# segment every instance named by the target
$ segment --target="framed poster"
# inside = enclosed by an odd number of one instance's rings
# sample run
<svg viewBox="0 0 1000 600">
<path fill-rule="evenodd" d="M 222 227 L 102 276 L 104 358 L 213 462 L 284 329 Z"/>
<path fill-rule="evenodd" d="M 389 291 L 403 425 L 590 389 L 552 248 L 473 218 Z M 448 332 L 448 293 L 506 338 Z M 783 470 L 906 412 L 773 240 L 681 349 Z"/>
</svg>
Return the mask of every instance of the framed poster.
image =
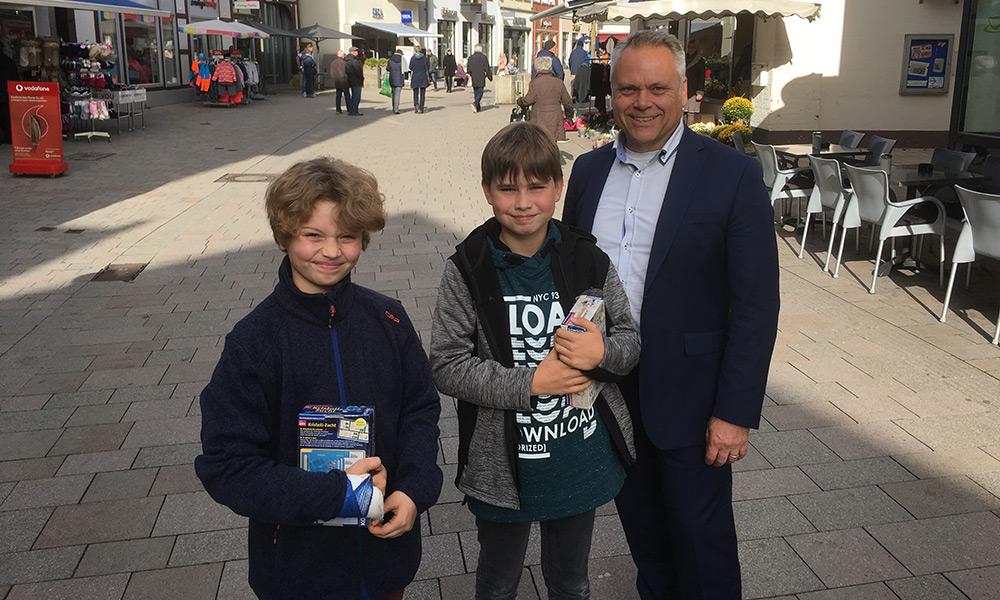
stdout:
<svg viewBox="0 0 1000 600">
<path fill-rule="evenodd" d="M 63 147 L 59 88 L 58 83 L 10 81 L 7 86 L 9 93 L 12 157 L 9 169 L 12 174 L 57 175 L 65 173 L 69 168 L 63 157 Z"/>
<path fill-rule="evenodd" d="M 946 94 L 949 88 L 951 65 L 951 52 L 954 45 L 954 34 L 928 35 L 907 34 L 904 39 L 904 49 L 899 94 L 906 95 Z"/>
</svg>

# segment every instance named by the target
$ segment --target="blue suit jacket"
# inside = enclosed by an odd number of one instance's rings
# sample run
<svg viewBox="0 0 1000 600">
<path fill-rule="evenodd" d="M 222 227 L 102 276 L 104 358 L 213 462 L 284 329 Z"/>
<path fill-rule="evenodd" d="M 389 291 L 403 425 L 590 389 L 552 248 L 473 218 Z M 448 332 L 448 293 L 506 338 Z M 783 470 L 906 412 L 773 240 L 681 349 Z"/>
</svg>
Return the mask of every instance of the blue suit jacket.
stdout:
<svg viewBox="0 0 1000 600">
<path fill-rule="evenodd" d="M 758 162 L 728 147 L 684 129 L 655 233 L 646 277 L 640 327 L 642 345 L 639 404 L 645 430 L 657 448 L 668 449 L 703 444 L 707 422 L 712 415 L 732 423 L 754 428 L 758 427 L 771 354 L 776 337 L 779 307 L 779 276 L 773 213 Z M 576 159 L 567 189 L 563 221 L 591 232 L 595 213 L 615 155 L 612 143 Z"/>
</svg>

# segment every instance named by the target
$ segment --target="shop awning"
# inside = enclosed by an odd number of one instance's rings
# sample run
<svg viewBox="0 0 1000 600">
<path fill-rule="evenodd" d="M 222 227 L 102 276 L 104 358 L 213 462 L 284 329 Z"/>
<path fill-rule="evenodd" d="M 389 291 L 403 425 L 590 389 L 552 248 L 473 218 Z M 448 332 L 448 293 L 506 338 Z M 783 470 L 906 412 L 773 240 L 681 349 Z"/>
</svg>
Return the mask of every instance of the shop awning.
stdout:
<svg viewBox="0 0 1000 600">
<path fill-rule="evenodd" d="M 610 3 L 609 0 L 563 0 L 560 4 L 535 14 L 530 17 L 530 21 L 536 21 L 542 19 L 552 18 L 561 16 L 579 9 L 591 6 L 595 4 L 603 4 Z"/>
<path fill-rule="evenodd" d="M 265 24 L 255 19 L 247 17 L 239 17 L 238 21 L 243 24 L 268 34 L 271 36 L 288 37 L 298 37 L 292 32 Z"/>
<path fill-rule="evenodd" d="M 429 38 L 439 38 L 443 36 L 432 33 L 413 27 L 399 23 L 357 21 L 355 25 L 360 25 L 399 36 L 404 37 Z"/>
<path fill-rule="evenodd" d="M 63 8 L 75 10 L 101 11 L 134 14 L 164 17 L 172 17 L 171 13 L 167 11 L 154 9 L 130 0 L 3 0 L 4 3 L 9 4 Z"/>
<path fill-rule="evenodd" d="M 297 37 L 312 39 L 316 41 L 327 39 L 364 39 L 362 38 L 345 33 L 317 24 L 290 31 Z"/>
<path fill-rule="evenodd" d="M 214 20 L 202 21 L 187 24 L 180 27 L 180 32 L 190 35 L 214 35 L 227 36 L 235 38 L 267 38 L 271 36 L 265 32 L 236 21 L 223 21 L 215 18 Z"/>
<path fill-rule="evenodd" d="M 654 19 L 699 19 L 752 14 L 764 17 L 780 17 L 796 16 L 810 20 L 819 15 L 820 7 L 819 3 L 796 0 L 654 0 L 639 2 L 629 2 L 625 0 L 615 2 L 601 3 L 577 10 L 576 15 L 581 21 L 627 21 L 635 18 Z"/>
</svg>

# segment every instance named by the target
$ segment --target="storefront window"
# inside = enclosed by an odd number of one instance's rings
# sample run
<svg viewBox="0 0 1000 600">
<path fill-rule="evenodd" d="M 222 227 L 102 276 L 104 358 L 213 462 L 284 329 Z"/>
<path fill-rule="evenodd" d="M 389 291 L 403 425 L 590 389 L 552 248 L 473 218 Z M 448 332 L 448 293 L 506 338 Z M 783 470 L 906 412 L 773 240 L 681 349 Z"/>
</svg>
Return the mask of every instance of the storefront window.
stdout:
<svg viewBox="0 0 1000 600">
<path fill-rule="evenodd" d="M 478 28 L 479 39 L 478 43 L 482 46 L 483 52 L 489 59 L 491 64 L 495 64 L 497 57 L 493 56 L 492 45 L 492 25 L 481 23 Z"/>
<path fill-rule="evenodd" d="M 156 84 L 161 82 L 160 71 L 160 51 L 156 23 L 156 17 L 130 14 L 123 14 L 128 80 L 129 84 Z"/>
<path fill-rule="evenodd" d="M 1000 136 L 1000 36 L 996 33 L 1000 28 L 996 23 L 1000 14 L 1000 0 L 979 0 L 970 35 L 968 71 L 968 85 L 965 97 L 962 132 L 984 135 Z"/>
<path fill-rule="evenodd" d="M 115 64 L 111 70 L 112 81 L 115 83 L 123 83 L 120 67 L 120 61 L 123 56 L 119 42 L 118 31 L 118 14 L 103 11 L 99 11 L 100 35 L 102 42 L 110 44 L 113 50 L 113 56 L 110 60 Z"/>
<path fill-rule="evenodd" d="M 472 54 L 472 45 L 471 41 L 472 23 L 466 22 L 462 22 L 462 55 L 466 58 Z"/>
<path fill-rule="evenodd" d="M 525 49 L 526 31 L 521 29 L 505 28 L 504 33 L 504 51 L 507 55 L 509 61 L 513 62 L 515 55 L 517 59 L 516 65 L 521 71 L 525 68 L 527 57 L 525 53 Z"/>
<path fill-rule="evenodd" d="M 443 57 L 449 49 L 453 49 L 455 29 L 455 22 L 447 20 L 439 20 L 437 23 L 437 33 L 443 37 L 438 38 L 437 43 L 437 53 L 439 57 Z"/>
<path fill-rule="evenodd" d="M 178 71 L 179 63 L 179 58 L 176 47 L 177 31 L 176 20 L 172 17 L 164 17 L 159 19 L 161 30 L 162 42 L 162 57 L 164 69 L 165 85 L 175 85 L 179 83 Z"/>
</svg>

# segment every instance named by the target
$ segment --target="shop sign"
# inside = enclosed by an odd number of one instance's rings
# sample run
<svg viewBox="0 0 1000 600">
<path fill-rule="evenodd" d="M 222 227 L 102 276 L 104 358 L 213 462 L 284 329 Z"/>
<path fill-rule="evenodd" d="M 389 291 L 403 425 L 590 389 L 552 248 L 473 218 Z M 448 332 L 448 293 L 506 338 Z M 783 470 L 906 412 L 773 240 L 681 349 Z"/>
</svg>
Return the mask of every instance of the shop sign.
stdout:
<svg viewBox="0 0 1000 600">
<path fill-rule="evenodd" d="M 492 24 L 496 21 L 495 20 L 493 15 L 480 14 L 480 22 L 483 23 Z"/>
<path fill-rule="evenodd" d="M 377 7 L 373 7 L 372 10 L 372 18 L 377 19 L 382 19 L 384 18 L 384 14 L 382 9 Z"/>
<path fill-rule="evenodd" d="M 445 20 L 458 20 L 458 14 L 456 10 L 442 8 L 440 12 L 440 19 Z"/>
<path fill-rule="evenodd" d="M 412 10 L 402 10 L 401 13 L 401 20 L 402 24 L 408 24 L 408 25 L 413 23 L 413 14 Z"/>
<path fill-rule="evenodd" d="M 260 0 L 233 0 L 233 9 L 238 10 L 260 10 Z"/>
<path fill-rule="evenodd" d="M 946 94 L 949 86 L 951 55 L 954 38 L 954 34 L 932 35 L 919 35 L 909 34 L 904 37 L 904 53 L 899 93 L 903 95 L 928 94 Z"/>
<path fill-rule="evenodd" d="M 8 85 L 12 142 L 12 161 L 9 167 L 11 173 L 22 174 L 58 175 L 66 172 L 69 168 L 64 159 L 59 101 L 60 97 L 58 84 L 49 82 L 28 82 L 10 81 Z"/>
</svg>

